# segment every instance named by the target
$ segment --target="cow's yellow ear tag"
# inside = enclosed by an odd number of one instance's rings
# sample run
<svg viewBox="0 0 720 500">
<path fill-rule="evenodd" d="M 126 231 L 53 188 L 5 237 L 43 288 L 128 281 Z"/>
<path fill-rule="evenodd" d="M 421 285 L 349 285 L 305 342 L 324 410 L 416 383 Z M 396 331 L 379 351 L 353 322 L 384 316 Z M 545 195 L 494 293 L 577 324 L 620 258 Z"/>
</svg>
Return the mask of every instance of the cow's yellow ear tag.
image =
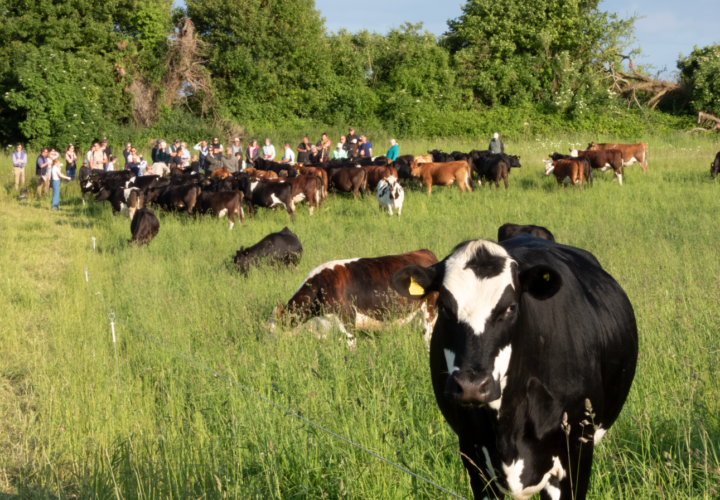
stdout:
<svg viewBox="0 0 720 500">
<path fill-rule="evenodd" d="M 414 279 L 412 276 L 410 279 L 409 293 L 412 295 L 423 295 L 425 291 Z"/>
<path fill-rule="evenodd" d="M 549 273 L 545 273 L 543 276 L 544 279 L 549 282 L 550 278 L 550 274 Z"/>
</svg>

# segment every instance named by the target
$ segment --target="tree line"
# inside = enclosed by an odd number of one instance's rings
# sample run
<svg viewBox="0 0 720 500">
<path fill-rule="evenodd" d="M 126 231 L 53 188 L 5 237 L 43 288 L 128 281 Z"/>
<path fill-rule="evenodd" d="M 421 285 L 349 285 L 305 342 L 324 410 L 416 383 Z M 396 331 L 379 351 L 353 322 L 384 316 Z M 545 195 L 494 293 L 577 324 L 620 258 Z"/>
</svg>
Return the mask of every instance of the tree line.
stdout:
<svg viewBox="0 0 720 500">
<path fill-rule="evenodd" d="M 187 0 L 184 9 L 173 9 L 171 0 L 39 0 L 35 2 L 0 0 L 0 132 L 9 141 L 88 143 L 100 136 L 113 136 L 182 123 L 204 130 L 250 128 L 353 124 L 387 130 L 398 137 L 419 136 L 474 135 L 513 110 L 523 110 L 513 128 L 541 120 L 559 127 L 593 126 L 593 120 L 615 121 L 628 102 L 611 90 L 609 68 L 622 66 L 632 40 L 635 18 L 623 19 L 599 9 L 597 0 L 468 0 L 459 18 L 449 20 L 447 32 L 439 38 L 423 29 L 421 24 L 406 23 L 383 34 L 371 32 L 328 32 L 313 0 Z M 720 114 L 720 46 L 698 49 L 678 63 L 683 92 L 668 95 L 659 106 L 665 113 L 705 112 Z"/>
</svg>

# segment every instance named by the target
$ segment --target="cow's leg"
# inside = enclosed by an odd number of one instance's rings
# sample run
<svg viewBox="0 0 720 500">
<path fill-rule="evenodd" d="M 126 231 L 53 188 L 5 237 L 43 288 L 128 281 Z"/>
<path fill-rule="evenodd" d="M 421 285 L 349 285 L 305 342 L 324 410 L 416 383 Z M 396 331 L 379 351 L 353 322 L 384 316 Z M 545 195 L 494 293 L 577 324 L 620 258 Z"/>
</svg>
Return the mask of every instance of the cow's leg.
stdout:
<svg viewBox="0 0 720 500">
<path fill-rule="evenodd" d="M 482 451 L 478 450 L 479 446 L 466 440 L 460 439 L 460 451 L 463 464 L 470 478 L 470 484 L 474 497 L 477 499 L 500 500 L 506 497 L 498 491 L 495 485 L 497 476 L 488 455 L 487 458 L 479 453 L 487 453 L 487 448 L 481 447 Z"/>
<path fill-rule="evenodd" d="M 508 175 L 506 171 L 503 176 L 503 178 L 506 191 L 507 190 L 509 186 L 508 181 Z"/>
<path fill-rule="evenodd" d="M 392 204 L 391 204 L 389 205 L 388 206 L 389 215 L 391 218 L 393 214 L 392 209 Z"/>
<path fill-rule="evenodd" d="M 428 178 L 425 178 L 425 181 L 427 189 L 428 195 L 430 196 L 431 194 L 432 180 Z"/>
<path fill-rule="evenodd" d="M 228 217 L 230 222 L 229 229 L 232 230 L 234 226 L 235 222 L 235 210 L 233 209 L 229 211 L 228 212 Z"/>
</svg>

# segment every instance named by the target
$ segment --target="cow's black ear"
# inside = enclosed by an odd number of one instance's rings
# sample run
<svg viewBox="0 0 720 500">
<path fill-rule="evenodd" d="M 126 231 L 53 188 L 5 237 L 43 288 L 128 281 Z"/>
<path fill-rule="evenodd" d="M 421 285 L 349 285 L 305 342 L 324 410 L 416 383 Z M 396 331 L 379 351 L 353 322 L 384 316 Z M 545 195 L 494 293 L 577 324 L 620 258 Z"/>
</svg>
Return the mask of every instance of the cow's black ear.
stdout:
<svg viewBox="0 0 720 500">
<path fill-rule="evenodd" d="M 418 300 L 422 299 L 432 292 L 437 292 L 439 287 L 434 283 L 438 271 L 433 267 L 425 267 L 417 265 L 410 265 L 401 269 L 394 274 L 391 280 L 391 287 L 402 296 L 414 300 Z"/>
<path fill-rule="evenodd" d="M 520 273 L 519 278 L 523 291 L 538 300 L 545 300 L 551 298 L 559 291 L 563 284 L 560 274 L 550 267 L 543 265 L 537 265 L 525 270 Z"/>
<path fill-rule="evenodd" d="M 559 401 L 555 399 L 548 389 L 535 377 L 531 377 L 527 384 L 527 421 L 531 425 L 537 439 L 541 440 L 549 434 L 555 431 L 561 431 L 563 409 Z"/>
</svg>

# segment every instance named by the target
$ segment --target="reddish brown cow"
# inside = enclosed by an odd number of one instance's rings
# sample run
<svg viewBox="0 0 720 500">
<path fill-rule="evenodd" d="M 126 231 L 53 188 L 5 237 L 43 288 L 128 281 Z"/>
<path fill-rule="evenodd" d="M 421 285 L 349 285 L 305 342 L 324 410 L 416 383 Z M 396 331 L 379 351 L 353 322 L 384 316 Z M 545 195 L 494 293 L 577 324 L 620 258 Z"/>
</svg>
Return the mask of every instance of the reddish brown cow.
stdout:
<svg viewBox="0 0 720 500">
<path fill-rule="evenodd" d="M 379 182 L 392 176 L 396 179 L 398 179 L 398 172 L 394 167 L 372 166 L 364 166 L 363 168 L 367 174 L 367 188 L 373 191 L 376 189 Z"/>
<path fill-rule="evenodd" d="M 210 177 L 213 178 L 218 177 L 223 178 L 227 177 L 231 177 L 232 175 L 228 170 L 226 166 L 222 167 L 213 171 Z"/>
<path fill-rule="evenodd" d="M 340 167 L 336 168 L 332 168 L 328 170 L 328 178 L 329 186 L 340 192 L 352 192 L 356 200 L 359 191 L 363 199 L 367 185 L 367 174 L 365 170 L 359 167 Z"/>
<path fill-rule="evenodd" d="M 647 173 L 647 144 L 645 143 L 626 144 L 612 143 L 599 143 L 591 142 L 587 149 L 590 150 L 608 150 L 612 149 L 619 150 L 622 155 L 623 166 L 629 166 L 636 162 L 640 163 L 644 173 Z"/>
<path fill-rule="evenodd" d="M 328 176 L 326 170 L 322 168 L 314 167 L 299 167 L 295 169 L 298 174 L 303 176 L 307 176 L 320 177 L 323 181 L 324 197 L 328 196 L 327 195 L 328 187 Z"/>
<path fill-rule="evenodd" d="M 265 179 L 266 182 L 284 183 L 288 183 L 292 185 L 292 190 L 293 202 L 297 204 L 306 199 L 308 203 L 310 216 L 313 214 L 313 208 L 317 206 L 319 208 L 321 203 L 324 198 L 323 193 L 323 186 L 322 179 L 318 177 L 304 176 L 298 176 L 300 177 L 277 179 Z"/>
<path fill-rule="evenodd" d="M 269 171 L 259 170 L 251 167 L 246 169 L 245 172 L 251 177 L 259 179 L 278 179 L 278 174 L 273 171 Z"/>
<path fill-rule="evenodd" d="M 433 185 L 451 186 L 453 182 L 457 181 L 462 193 L 465 193 L 466 188 L 472 193 L 471 180 L 472 180 L 470 168 L 467 162 L 463 161 L 458 161 L 443 163 L 418 163 L 417 156 L 411 165 L 411 174 L 413 178 L 421 179 L 425 182 L 429 196 Z"/>
<path fill-rule="evenodd" d="M 583 157 L 588 159 L 592 168 L 605 171 L 609 168 L 614 169 L 614 176 L 618 178 L 620 184 L 622 187 L 622 180 L 624 172 L 621 152 L 618 150 L 609 149 L 611 150 L 587 150 L 583 151 L 571 150 L 571 156 L 576 157 Z"/>
<path fill-rule="evenodd" d="M 319 329 L 330 329 L 334 326 L 346 335 L 350 343 L 354 345 L 354 337 L 345 327 L 361 330 L 377 330 L 383 326 L 383 321 L 397 318 L 396 323 L 401 325 L 410 322 L 420 310 L 424 320 L 425 341 L 429 342 L 436 317 L 434 307 L 437 294 L 433 293 L 421 301 L 414 302 L 402 297 L 391 289 L 390 283 L 393 273 L 408 265 L 430 266 L 438 262 L 436 257 L 430 250 L 420 250 L 398 255 L 333 261 L 325 263 L 311 271 L 286 305 L 279 306 L 274 310 L 270 322 L 270 328 L 274 330 L 278 322 L 288 319 L 294 324 L 301 324 L 310 318 L 318 318 L 315 324 Z"/>
<path fill-rule="evenodd" d="M 547 176 L 553 173 L 556 177 L 558 185 L 563 184 L 565 189 L 567 188 L 567 184 L 570 183 L 574 186 L 579 183 L 580 192 L 582 192 L 584 172 L 584 168 L 583 163 L 579 160 L 576 159 L 572 160 L 559 160 L 555 161 L 551 160 L 544 160 L 545 164 L 545 175 Z"/>
<path fill-rule="evenodd" d="M 230 222 L 229 230 L 234 227 L 236 214 L 242 226 L 244 222 L 244 212 L 242 208 L 243 193 L 236 191 L 224 191 L 220 192 L 202 192 L 197 200 L 196 211 L 201 214 L 210 213 L 220 218 L 228 215 Z"/>
</svg>

